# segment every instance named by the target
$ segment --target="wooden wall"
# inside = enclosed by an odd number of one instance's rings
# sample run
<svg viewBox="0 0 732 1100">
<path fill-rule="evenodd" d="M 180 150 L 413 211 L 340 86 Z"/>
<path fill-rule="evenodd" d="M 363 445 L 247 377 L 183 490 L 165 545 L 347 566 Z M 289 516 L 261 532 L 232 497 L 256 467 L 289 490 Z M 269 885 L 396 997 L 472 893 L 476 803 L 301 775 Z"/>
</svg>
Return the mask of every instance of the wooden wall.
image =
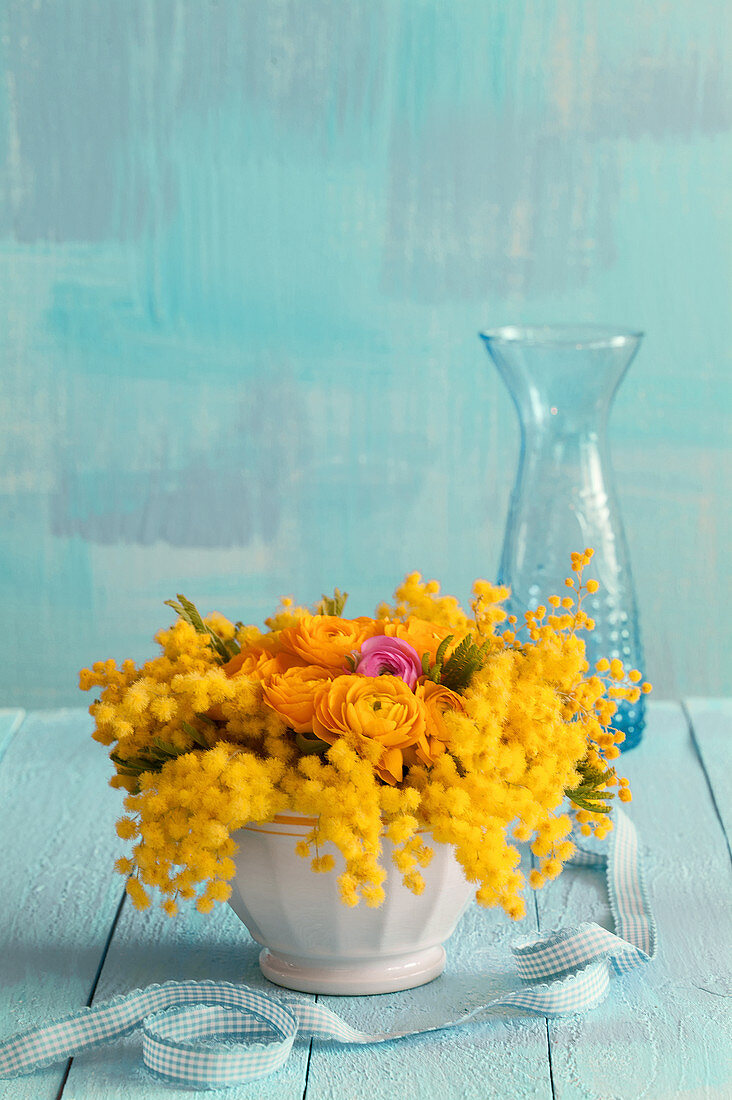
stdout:
<svg viewBox="0 0 732 1100">
<path fill-rule="evenodd" d="M 476 336 L 479 328 L 514 321 L 585 320 L 642 326 L 648 335 L 618 398 L 611 426 L 614 461 L 639 594 L 650 676 L 662 696 L 730 690 L 729 582 L 722 562 L 729 542 L 730 279 L 730 104 L 722 50 L 731 30 L 724 0 L 217 0 L 6 0 L 0 11 L 0 631 L 0 704 L 76 704 L 76 670 L 99 657 L 145 656 L 168 613 L 161 601 L 181 590 L 204 607 L 259 622 L 283 593 L 308 603 L 336 584 L 350 590 L 352 613 L 366 613 L 414 567 L 464 598 L 474 577 L 495 575 L 518 446 L 513 409 Z"/>
</svg>

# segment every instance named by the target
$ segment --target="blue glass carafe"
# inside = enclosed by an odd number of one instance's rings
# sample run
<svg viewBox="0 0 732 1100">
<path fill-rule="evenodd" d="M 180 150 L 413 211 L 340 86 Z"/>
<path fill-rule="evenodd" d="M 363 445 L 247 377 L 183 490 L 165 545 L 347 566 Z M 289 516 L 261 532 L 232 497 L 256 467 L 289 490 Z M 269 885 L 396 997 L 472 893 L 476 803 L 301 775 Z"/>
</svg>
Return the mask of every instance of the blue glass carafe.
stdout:
<svg viewBox="0 0 732 1100">
<path fill-rule="evenodd" d="M 639 346 L 643 334 L 595 326 L 508 326 L 480 334 L 507 387 L 518 413 L 521 436 L 520 458 L 509 510 L 498 580 L 512 589 L 508 610 L 522 622 L 524 612 L 546 602 L 549 594 L 565 595 L 564 579 L 570 574 L 570 553 L 592 547 L 595 555 L 584 576 L 596 578 L 601 588 L 582 603 L 597 626 L 584 637 L 591 668 L 600 657 L 620 658 L 627 669 L 643 667 L 640 631 L 628 550 L 613 482 L 607 439 L 607 424 L 613 398 Z M 620 702 L 613 724 L 625 733 L 624 750 L 640 742 L 644 725 L 644 696 L 637 703 Z"/>
</svg>

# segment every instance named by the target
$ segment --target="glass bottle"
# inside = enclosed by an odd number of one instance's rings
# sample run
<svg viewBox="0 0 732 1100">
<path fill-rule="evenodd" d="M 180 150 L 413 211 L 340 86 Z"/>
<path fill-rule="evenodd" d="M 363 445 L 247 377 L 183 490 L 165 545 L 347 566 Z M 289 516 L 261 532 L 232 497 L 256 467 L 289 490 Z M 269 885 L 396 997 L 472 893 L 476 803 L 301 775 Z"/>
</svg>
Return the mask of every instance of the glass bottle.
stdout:
<svg viewBox="0 0 732 1100">
<path fill-rule="evenodd" d="M 639 624 L 627 546 L 613 483 L 606 428 L 612 400 L 640 344 L 642 333 L 588 325 L 571 326 L 511 326 L 480 333 L 485 345 L 507 386 L 517 410 L 521 433 L 520 459 L 509 510 L 498 579 L 512 589 L 508 610 L 522 622 L 524 612 L 546 602 L 549 594 L 566 595 L 564 580 L 571 572 L 570 552 L 592 547 L 595 553 L 583 576 L 599 581 L 600 591 L 585 598 L 582 605 L 595 622 L 595 630 L 584 635 L 591 669 L 600 657 L 620 658 L 626 668 L 644 669 Z M 622 749 L 630 749 L 640 741 L 644 724 L 644 698 L 634 704 L 621 700 L 613 724 L 626 734 Z"/>
</svg>

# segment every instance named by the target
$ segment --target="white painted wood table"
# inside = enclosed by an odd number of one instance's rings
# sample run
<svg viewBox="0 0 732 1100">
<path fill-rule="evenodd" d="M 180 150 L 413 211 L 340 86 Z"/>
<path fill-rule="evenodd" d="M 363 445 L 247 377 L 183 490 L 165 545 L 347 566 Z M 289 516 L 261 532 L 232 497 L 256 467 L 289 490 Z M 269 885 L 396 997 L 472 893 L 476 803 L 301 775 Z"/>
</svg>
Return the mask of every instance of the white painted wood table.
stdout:
<svg viewBox="0 0 732 1100">
<path fill-rule="evenodd" d="M 371 1047 L 297 1043 L 286 1067 L 270 1078 L 228 1090 L 227 1096 L 263 1100 L 349 1100 L 423 1097 L 436 1100 L 552 1098 L 671 1100 L 732 1097 L 732 1024 L 730 1010 L 730 923 L 732 892 L 729 857 L 732 820 L 732 705 L 719 701 L 695 699 L 679 703 L 652 702 L 643 743 L 620 760 L 636 793 L 629 811 L 640 832 L 651 899 L 659 930 L 659 954 L 652 963 L 616 980 L 604 1005 L 589 1014 L 549 1021 L 505 1011 L 480 1024 Z M 134 988 L 169 979 L 226 979 L 273 991 L 257 970 L 258 947 L 227 906 L 207 918 L 191 911 L 172 921 L 155 909 L 139 914 L 126 900 L 112 861 L 124 848 L 113 831 L 121 796 L 106 786 L 109 764 L 104 750 L 90 740 L 91 721 L 83 710 L 32 713 L 0 711 L 0 1037 Z M 536 896 L 523 930 L 496 912 L 471 907 L 448 946 L 448 967 L 443 977 L 418 990 L 369 998 L 323 998 L 358 1028 L 377 1031 L 438 1023 L 518 985 L 508 946 L 522 931 L 547 930 L 589 919 L 612 926 L 601 875 L 594 870 L 570 870 Z M 0 1100 L 104 1100 L 191 1097 L 194 1093 L 158 1082 L 142 1068 L 140 1033 L 29 1077 L 0 1081 Z"/>
</svg>

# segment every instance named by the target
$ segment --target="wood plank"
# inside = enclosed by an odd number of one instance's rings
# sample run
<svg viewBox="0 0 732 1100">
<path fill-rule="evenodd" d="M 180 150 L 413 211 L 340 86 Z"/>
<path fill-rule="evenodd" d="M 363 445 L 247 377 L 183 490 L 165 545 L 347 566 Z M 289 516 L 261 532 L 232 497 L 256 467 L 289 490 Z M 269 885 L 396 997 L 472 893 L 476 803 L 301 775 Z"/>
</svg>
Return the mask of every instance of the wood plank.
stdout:
<svg viewBox="0 0 732 1100">
<path fill-rule="evenodd" d="M 97 987 L 95 1003 L 117 994 L 168 980 L 221 980 L 239 982 L 277 996 L 280 991 L 263 978 L 258 967 L 259 946 L 253 940 L 229 906 L 218 906 L 211 915 L 201 915 L 189 904 L 176 919 L 166 917 L 157 906 L 140 913 L 126 899 Z M 191 1090 L 158 1081 L 143 1067 L 140 1031 L 111 1046 L 100 1047 L 74 1059 L 63 1095 L 68 1100 L 128 1100 L 191 1100 Z M 228 1089 L 225 1095 L 232 1100 L 302 1100 L 305 1085 L 309 1042 L 296 1043 L 286 1066 L 272 1077 Z"/>
<path fill-rule="evenodd" d="M 718 1098 L 732 1095 L 732 1022 L 725 999 L 730 993 L 729 960 L 732 955 L 729 914 L 732 909 L 732 886 L 724 838 L 682 709 L 675 703 L 651 704 L 643 744 L 620 759 L 621 771 L 629 776 L 635 797 L 628 810 L 640 834 L 652 907 L 658 924 L 659 952 L 654 962 L 614 982 L 606 1003 L 587 1015 L 555 1020 L 549 1022 L 554 1087 L 557 1100 L 575 1100 L 612 1096 L 614 1100 L 667 1100 L 671 1097 Z M 540 921 L 543 931 L 593 919 L 612 927 L 602 875 L 595 871 L 569 871 L 538 894 Z"/>
<path fill-rule="evenodd" d="M 102 748 L 92 742 L 90 717 L 81 710 L 29 714 L 8 745 L 0 769 L 0 850 L 2 854 L 0 921 L 0 1037 L 72 1011 L 87 1003 L 121 894 L 121 883 L 110 864 L 122 847 L 113 830 L 120 796 L 105 784 L 110 765 Z M 29 1077 L 0 1081 L 0 1100 L 55 1100 L 65 1069 L 60 1064 Z"/>
<path fill-rule="evenodd" d="M 637 795 L 630 809 L 647 851 L 648 878 L 661 939 L 660 957 L 646 969 L 617 981 L 606 1004 L 588 1016 L 550 1022 L 555 1093 L 558 1098 L 608 1095 L 659 1100 L 682 1094 L 713 1098 L 729 1094 L 732 1037 L 722 1002 L 729 989 L 722 967 L 730 948 L 726 917 L 732 896 L 722 832 L 681 709 L 672 703 L 651 705 L 645 742 L 621 761 Z M 0 986 L 6 995 L 0 1008 L 0 1035 L 80 1006 L 89 990 L 115 908 L 117 876 L 103 877 L 118 844 L 112 829 L 120 798 L 103 784 L 108 762 L 88 738 L 89 720 L 81 712 L 30 716 L 8 746 L 0 772 L 0 842 L 7 854 L 0 914 Z M 307 1097 L 426 1095 L 468 1098 L 551 1096 L 543 1019 L 515 1018 L 507 1011 L 501 1017 L 463 1030 L 425 1036 L 370 1048 L 314 1047 L 307 1085 Z M 125 905 L 100 979 L 96 999 L 166 978 L 226 978 L 272 990 L 256 971 L 257 948 L 228 908 L 208 918 L 192 912 L 170 922 L 156 910 L 140 915 Z M 329 998 L 327 1003 L 355 1025 L 372 1030 L 403 1026 L 424 1026 L 475 1006 L 516 983 L 508 948 L 517 933 L 516 925 L 473 907 L 448 948 L 450 965 L 444 977 L 420 990 L 376 998 Z M 117 1047 L 102 1048 L 74 1061 L 64 1095 L 78 1098 L 176 1096 L 178 1090 L 156 1083 L 140 1066 L 138 1036 Z M 538 895 L 541 925 L 545 929 L 592 918 L 610 924 L 601 875 L 591 871 L 571 871 Z M 297 1047 L 287 1068 L 268 1081 L 230 1091 L 231 1097 L 302 1097 L 308 1053 L 306 1044 Z M 54 1070 L 0 1084 L 0 1098 L 55 1097 L 62 1072 Z M 101 869 L 88 883 L 81 876 L 89 867 Z M 73 867 L 77 868 L 76 896 L 70 902 Z M 676 796 L 684 776 L 683 798 Z"/>
<path fill-rule="evenodd" d="M 732 848 L 732 699 L 686 698 L 684 704 L 690 723 L 695 746 L 700 756 L 707 780 L 712 790 L 716 810 L 725 832 L 728 849 Z"/>
<path fill-rule="evenodd" d="M 443 1100 L 504 1100 L 508 1097 L 547 1100 L 552 1096 L 545 1021 L 505 1009 L 483 1023 L 368 1047 L 345 1047 L 313 1044 L 306 1100 L 358 1100 L 367 1096 L 375 1100 L 391 1100 L 398 1096 L 439 1098 Z M 362 998 L 322 997 L 318 998 L 354 1026 L 369 1031 L 433 1025 L 464 1013 L 520 985 L 508 946 L 523 932 L 535 930 L 535 914 L 531 906 L 525 926 L 517 926 L 501 913 L 483 910 L 473 903 L 447 946 L 448 965 L 444 975 L 426 986 L 402 993 Z"/>
<path fill-rule="evenodd" d="M 126 849 L 113 830 L 121 805 L 121 796 L 106 785 L 110 766 L 103 749 L 91 741 L 89 716 L 82 710 L 29 715 L 0 767 L 0 838 L 4 859 L 0 921 L 0 1037 L 76 1010 L 88 1002 L 123 890 L 122 880 L 112 869 L 112 861 Z M 258 971 L 258 947 L 228 906 L 205 918 L 191 909 L 172 922 L 156 909 L 141 914 L 125 904 L 96 991 L 95 1002 L 130 989 L 170 979 L 192 978 L 237 981 L 277 993 Z M 63 1095 L 78 1098 L 150 1097 L 159 1094 L 173 1100 L 179 1091 L 157 1083 L 142 1067 L 140 1033 L 115 1046 L 103 1047 L 73 1060 Z M 297 1044 L 286 1068 L 271 1079 L 227 1092 L 233 1098 L 299 1100 L 303 1096 L 309 1043 Z M 0 1081 L 0 1100 L 51 1100 L 56 1097 L 67 1067 L 59 1065 L 28 1077 Z M 190 1099 L 191 1091 L 180 1089 L 180 1096 Z M 13 839 L 23 836 L 22 849 Z"/>
<path fill-rule="evenodd" d="M 0 709 L 0 763 L 13 737 L 19 729 L 25 716 L 25 711 L 18 708 L 13 708 L 9 709 Z"/>
</svg>

